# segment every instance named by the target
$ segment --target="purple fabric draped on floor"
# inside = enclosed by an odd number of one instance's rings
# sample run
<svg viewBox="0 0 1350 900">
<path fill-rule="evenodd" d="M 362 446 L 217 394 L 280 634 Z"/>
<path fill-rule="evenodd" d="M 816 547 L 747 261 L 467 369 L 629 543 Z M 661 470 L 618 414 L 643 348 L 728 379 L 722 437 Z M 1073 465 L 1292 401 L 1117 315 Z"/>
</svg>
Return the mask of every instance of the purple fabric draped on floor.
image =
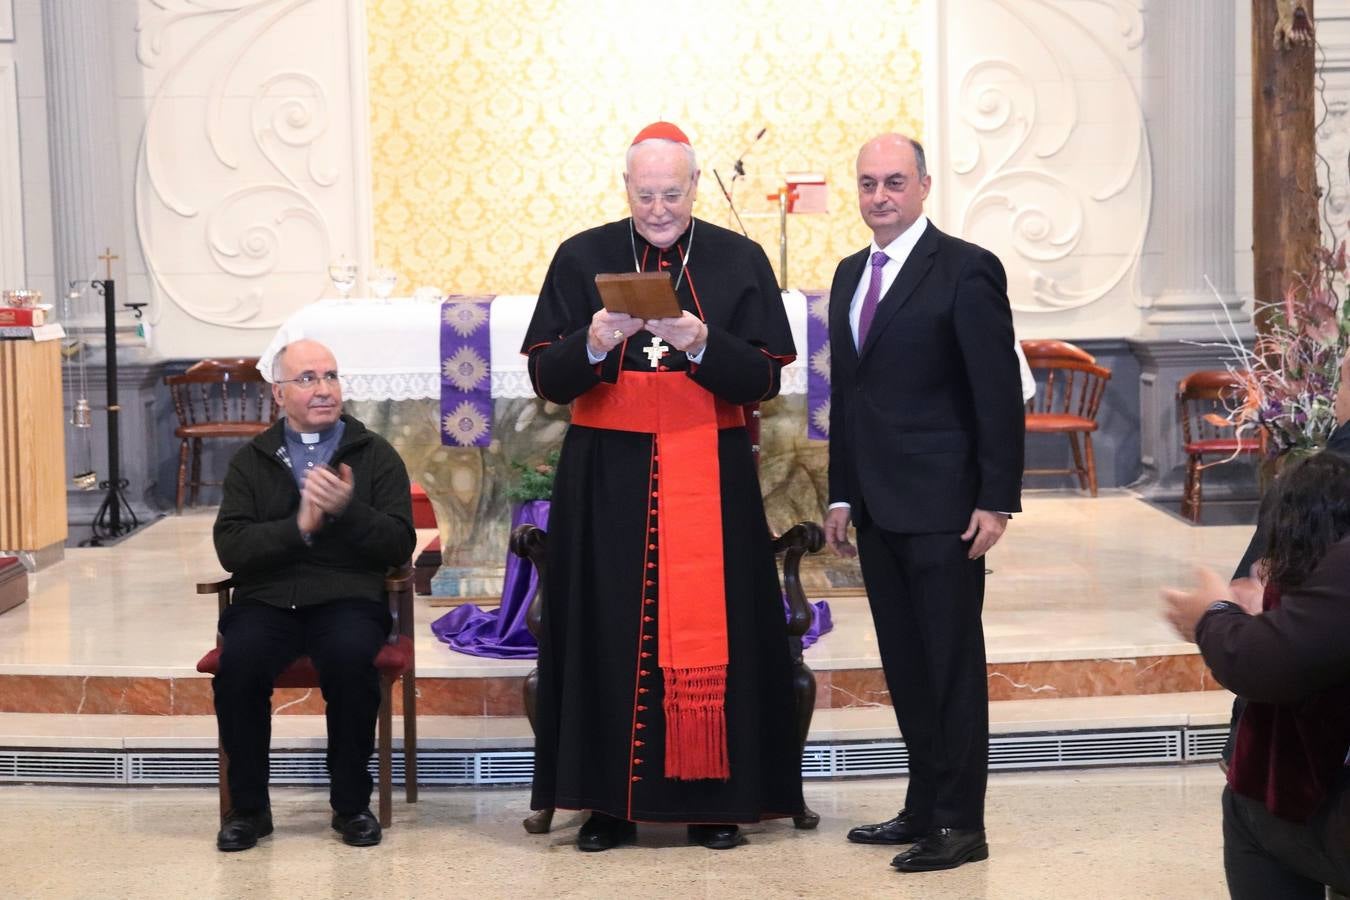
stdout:
<svg viewBox="0 0 1350 900">
<path fill-rule="evenodd" d="M 508 552 L 506 563 L 501 606 L 497 609 L 483 610 L 471 604 L 456 608 L 431 623 L 433 633 L 453 649 L 470 655 L 502 659 L 537 658 L 537 642 L 526 626 L 526 614 L 538 587 L 538 573 L 530 562 Z M 512 516 L 512 531 L 521 524 L 532 524 L 547 530 L 549 501 L 531 501 L 519 505 Z"/>
<path fill-rule="evenodd" d="M 503 659 L 537 658 L 537 643 L 526 626 L 526 613 L 538 587 L 538 574 L 530 562 L 508 553 L 503 584 L 502 602 L 498 609 L 484 610 L 471 603 L 454 609 L 432 622 L 431 628 L 436 637 L 457 651 L 474 656 Z M 531 501 L 517 506 L 512 519 L 512 531 L 521 524 L 532 524 L 548 530 L 549 501 Z M 815 611 L 812 624 L 802 639 L 804 650 L 833 628 L 831 612 L 826 600 L 812 603 Z"/>
<path fill-rule="evenodd" d="M 814 611 L 812 623 L 802 638 L 803 649 L 809 648 L 825 634 L 832 630 L 833 626 L 831 610 L 826 600 L 811 602 Z M 785 612 L 787 608 L 786 597 L 784 600 Z"/>
</svg>

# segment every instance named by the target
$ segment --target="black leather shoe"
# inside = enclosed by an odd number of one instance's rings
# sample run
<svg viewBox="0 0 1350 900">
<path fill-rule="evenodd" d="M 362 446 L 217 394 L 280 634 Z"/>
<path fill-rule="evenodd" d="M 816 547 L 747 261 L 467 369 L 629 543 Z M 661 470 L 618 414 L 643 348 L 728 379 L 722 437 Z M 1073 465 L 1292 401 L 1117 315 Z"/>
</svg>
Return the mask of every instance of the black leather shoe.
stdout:
<svg viewBox="0 0 1350 900">
<path fill-rule="evenodd" d="M 632 821 L 616 818 L 603 813 L 593 812 L 580 829 L 577 838 L 576 844 L 579 850 L 587 852 L 596 852 L 608 850 L 622 843 L 633 843 L 636 835 L 636 826 Z"/>
<path fill-rule="evenodd" d="M 920 839 L 927 831 L 908 810 L 902 809 L 891 819 L 881 823 L 857 826 L 848 832 L 847 839 L 852 842 L 868 844 L 886 844 L 891 845 L 912 843 Z"/>
<path fill-rule="evenodd" d="M 734 824 L 689 824 L 687 828 L 689 841 L 710 849 L 719 850 L 731 849 L 745 843 L 745 839 L 740 833 L 739 827 Z"/>
<path fill-rule="evenodd" d="M 258 811 L 232 810 L 227 813 L 217 836 L 217 849 L 226 852 L 240 851 L 254 847 L 260 838 L 270 835 L 273 831 L 273 825 L 270 809 L 265 809 Z"/>
<path fill-rule="evenodd" d="M 335 813 L 332 818 L 332 828 L 341 833 L 343 842 L 351 846 L 363 847 L 380 844 L 382 837 L 382 827 L 369 808 L 347 815 Z"/>
<path fill-rule="evenodd" d="M 896 856 L 891 864 L 900 871 L 921 872 L 951 869 L 968 862 L 980 861 L 988 858 L 989 850 L 984 829 L 967 830 L 942 827 L 933 829 L 907 850 Z"/>
</svg>

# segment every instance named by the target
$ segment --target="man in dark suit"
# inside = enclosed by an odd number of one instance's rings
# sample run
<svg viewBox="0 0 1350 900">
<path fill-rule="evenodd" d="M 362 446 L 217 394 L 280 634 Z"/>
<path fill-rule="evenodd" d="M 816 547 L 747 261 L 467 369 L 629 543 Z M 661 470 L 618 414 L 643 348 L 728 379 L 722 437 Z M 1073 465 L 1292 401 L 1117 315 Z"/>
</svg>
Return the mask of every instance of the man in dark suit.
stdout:
<svg viewBox="0 0 1350 900">
<path fill-rule="evenodd" d="M 848 838 L 859 843 L 914 844 L 891 862 L 901 871 L 932 871 L 988 858 L 983 819 L 988 747 L 987 685 L 981 616 L 984 588 L 984 554 L 1000 539 L 1010 514 L 1019 511 L 1023 462 L 1024 416 L 1005 272 L 995 255 L 937 230 L 922 212 L 931 185 L 920 144 L 906 136 L 886 133 L 864 144 L 856 163 L 860 211 L 875 237 L 870 247 L 840 262 L 830 294 L 831 386 L 828 541 L 841 555 L 859 554 L 891 698 L 909 755 L 910 776 L 905 806 L 892 820 L 850 830 Z M 858 550 L 847 540 L 850 518 L 857 526 Z"/>
</svg>

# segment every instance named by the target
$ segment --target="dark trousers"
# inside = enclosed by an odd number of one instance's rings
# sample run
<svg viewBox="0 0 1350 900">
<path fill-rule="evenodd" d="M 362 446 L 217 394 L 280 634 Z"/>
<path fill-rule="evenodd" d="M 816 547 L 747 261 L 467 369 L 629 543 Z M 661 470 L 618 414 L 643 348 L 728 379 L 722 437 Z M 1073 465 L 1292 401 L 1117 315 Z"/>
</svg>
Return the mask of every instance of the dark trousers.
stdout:
<svg viewBox="0 0 1350 900">
<path fill-rule="evenodd" d="M 1226 787 L 1222 796 L 1225 872 L 1230 893 L 1235 900 L 1265 900 L 1269 898 L 1322 900 L 1326 884 L 1343 894 L 1350 893 L 1350 770 L 1343 773 L 1331 797 L 1311 820 L 1305 823 L 1290 822 L 1272 815 L 1262 803 L 1235 793 Z"/>
<path fill-rule="evenodd" d="M 336 812 L 347 815 L 363 810 L 369 803 L 373 783 L 366 766 L 374 747 L 374 732 L 381 696 L 379 676 L 372 662 L 390 631 L 390 613 L 383 604 L 365 599 L 345 599 L 297 609 L 281 608 L 248 600 L 230 605 L 221 616 L 219 626 L 223 641 L 218 673 L 212 682 L 221 743 L 229 758 L 228 781 L 233 809 L 257 810 L 268 806 L 268 761 L 271 717 L 270 700 L 276 677 L 299 656 L 308 655 L 315 665 L 326 704 L 327 730 L 327 766 L 330 778 L 330 803 Z"/>
<path fill-rule="evenodd" d="M 857 529 L 860 558 L 888 688 L 908 753 L 910 774 L 905 807 L 922 823 L 933 827 L 982 828 L 988 757 L 988 696 L 984 642 L 981 618 L 984 588 L 984 559 L 967 559 L 968 546 L 955 534 L 895 534 L 868 524 Z"/>
</svg>

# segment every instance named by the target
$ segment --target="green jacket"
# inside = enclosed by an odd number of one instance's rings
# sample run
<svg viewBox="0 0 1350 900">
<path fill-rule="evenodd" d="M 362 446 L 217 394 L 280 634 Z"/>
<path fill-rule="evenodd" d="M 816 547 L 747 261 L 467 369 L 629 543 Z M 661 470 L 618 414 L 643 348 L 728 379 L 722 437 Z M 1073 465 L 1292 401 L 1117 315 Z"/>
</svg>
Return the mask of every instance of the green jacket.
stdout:
<svg viewBox="0 0 1350 900">
<path fill-rule="evenodd" d="M 284 444 L 282 419 L 233 455 L 223 487 L 223 497 L 214 528 L 214 543 L 221 565 L 234 576 L 236 599 L 251 599 L 282 607 L 308 606 L 341 598 L 383 599 L 385 570 L 409 563 L 415 544 L 409 480 L 403 461 L 391 445 L 356 419 L 344 414 L 345 430 L 330 465 L 345 463 L 353 469 L 354 489 L 350 503 L 339 517 L 328 520 L 307 545 L 295 521 L 301 496 L 291 472 L 280 454 Z"/>
</svg>

